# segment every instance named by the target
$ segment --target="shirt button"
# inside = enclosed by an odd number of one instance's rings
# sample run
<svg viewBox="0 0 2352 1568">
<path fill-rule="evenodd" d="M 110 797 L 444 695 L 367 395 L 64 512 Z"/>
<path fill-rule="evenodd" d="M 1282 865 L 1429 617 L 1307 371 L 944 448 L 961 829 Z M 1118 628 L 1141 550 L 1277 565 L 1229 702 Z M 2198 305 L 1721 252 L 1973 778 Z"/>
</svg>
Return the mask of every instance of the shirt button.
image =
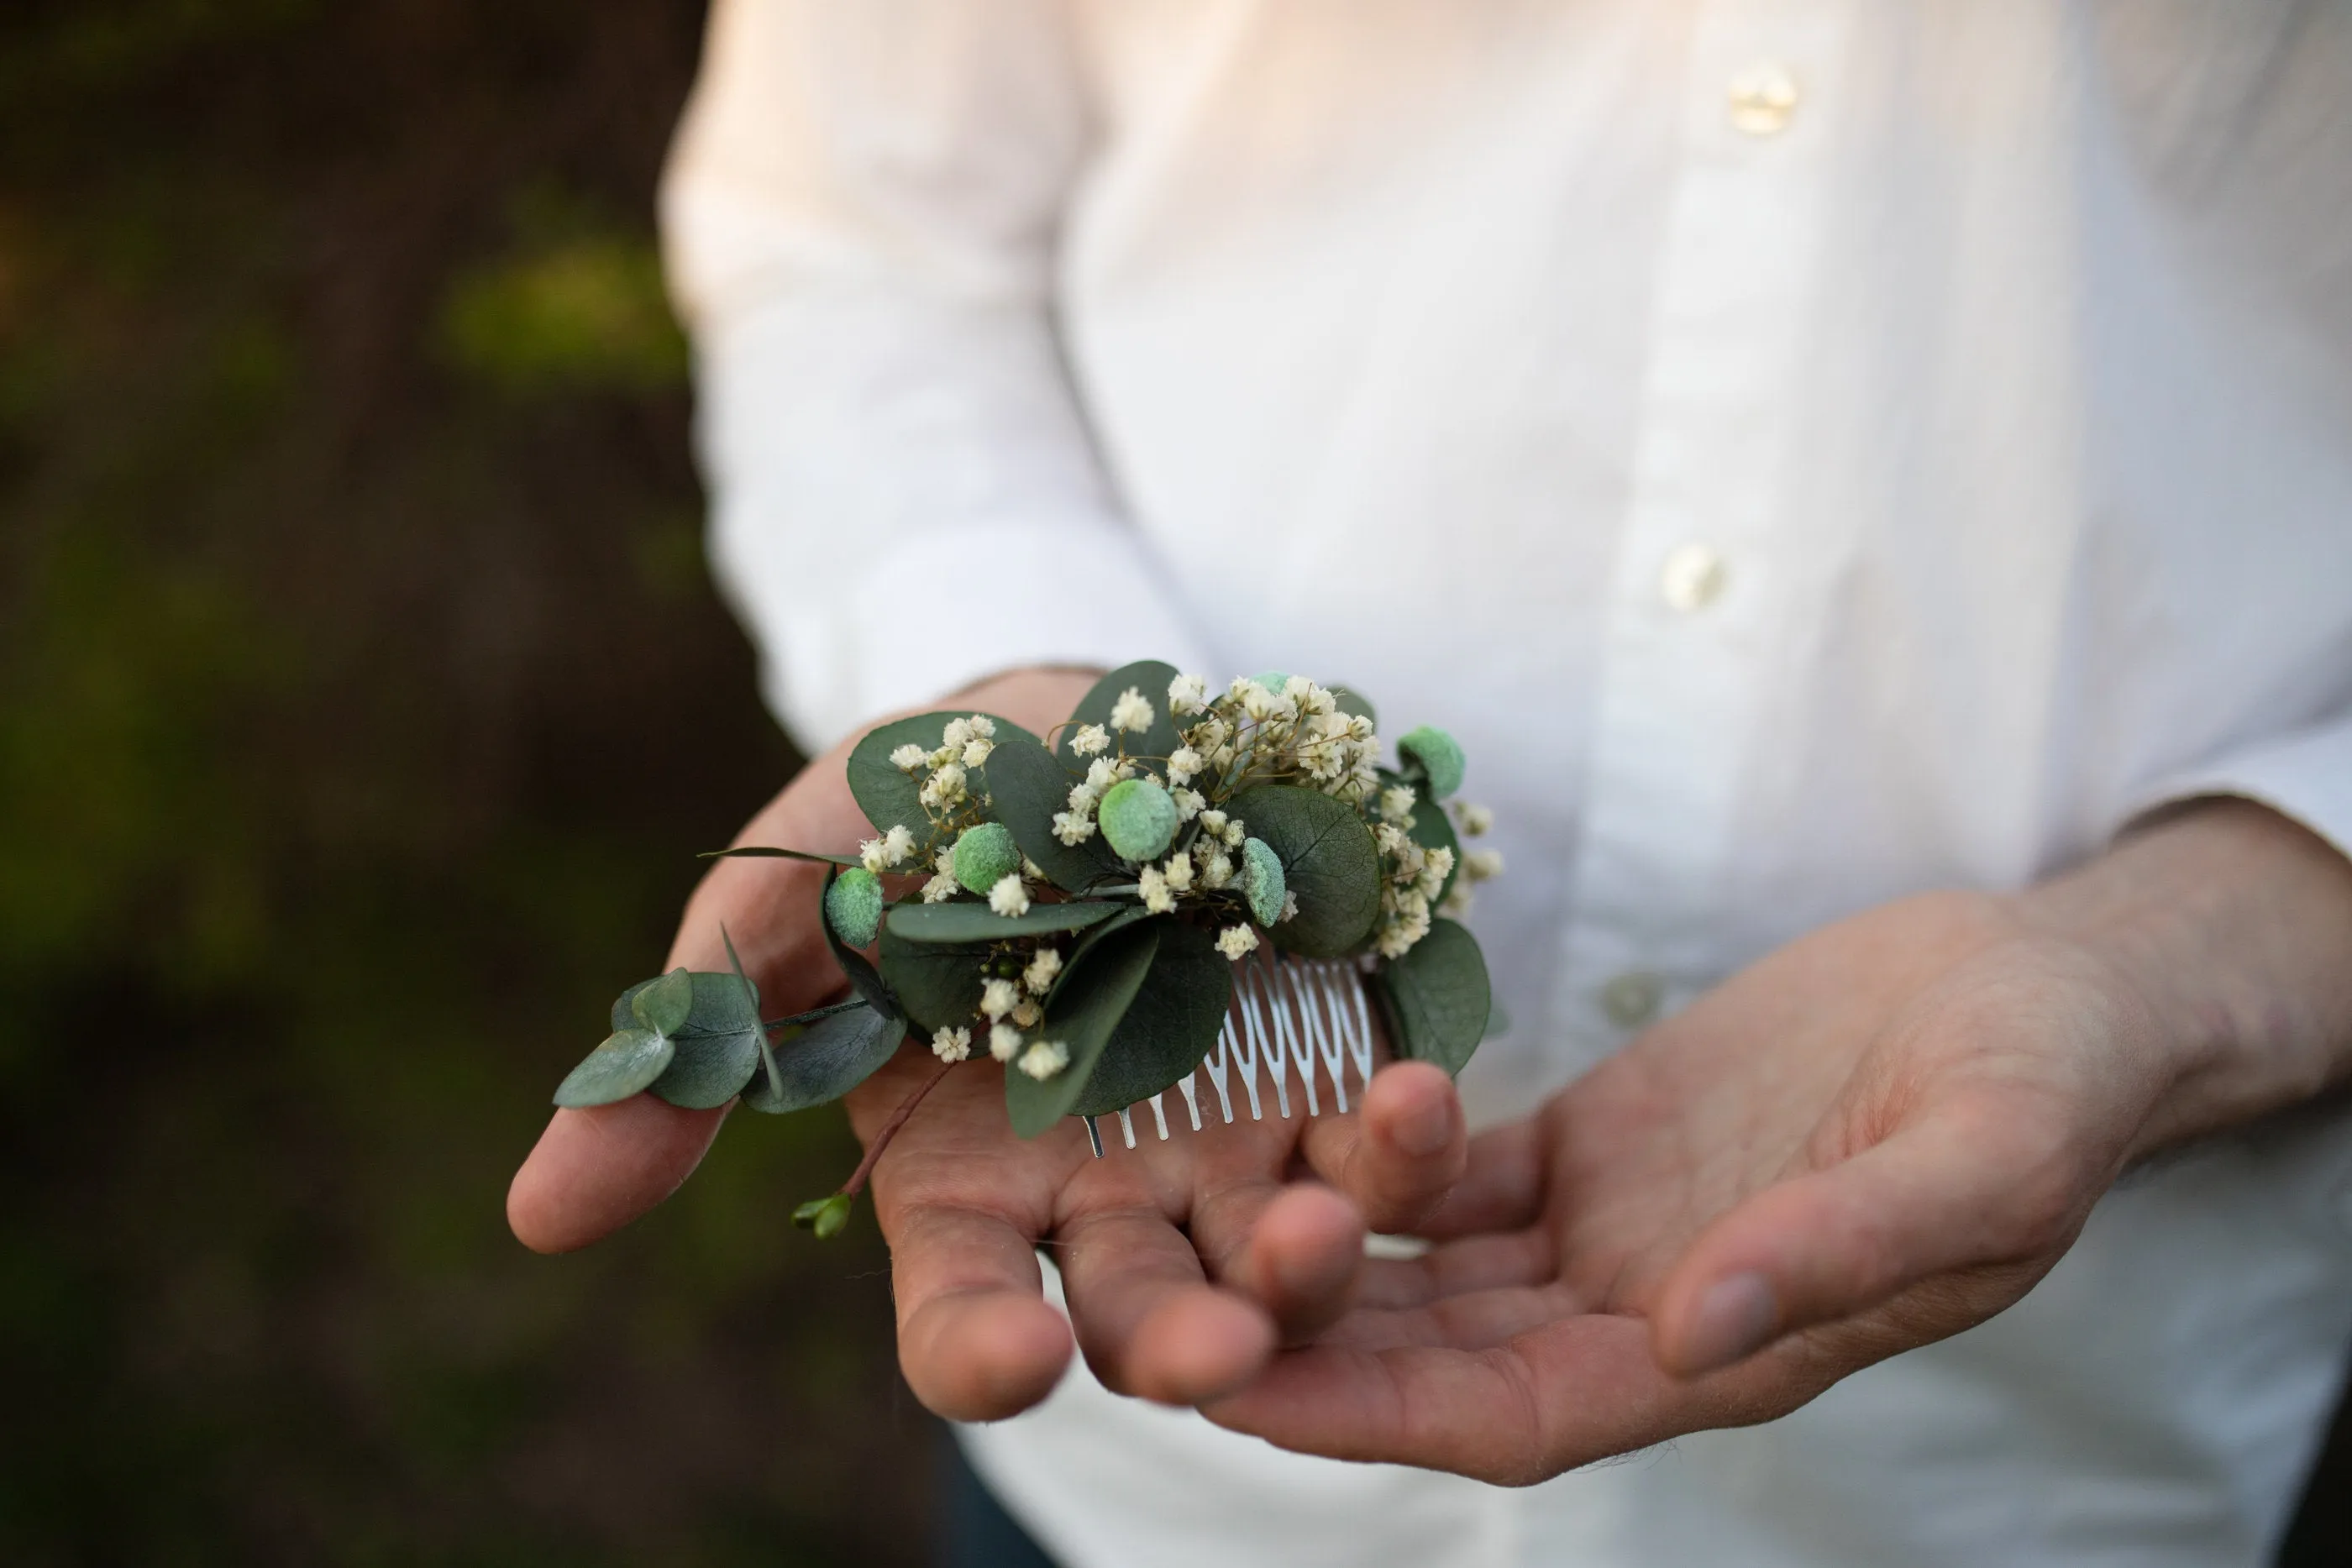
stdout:
<svg viewBox="0 0 2352 1568">
<path fill-rule="evenodd" d="M 1726 584 L 1728 570 L 1720 552 L 1705 544 L 1688 543 L 1677 547 L 1667 555 L 1661 571 L 1660 591 L 1664 602 L 1676 612 L 1690 612 L 1705 608 L 1719 597 Z"/>
<path fill-rule="evenodd" d="M 1637 1029 L 1650 1022 L 1657 1014 L 1664 998 L 1664 983 L 1658 976 L 1643 971 L 1629 971 L 1612 977 L 1600 988 L 1601 1008 L 1611 1022 L 1624 1030 Z"/>
<path fill-rule="evenodd" d="M 1776 134 L 1786 128 L 1801 98 L 1797 83 L 1788 68 L 1775 61 L 1759 61 L 1743 68 L 1732 77 L 1728 87 L 1729 118 L 1734 128 L 1746 134 L 1760 138 Z"/>
</svg>

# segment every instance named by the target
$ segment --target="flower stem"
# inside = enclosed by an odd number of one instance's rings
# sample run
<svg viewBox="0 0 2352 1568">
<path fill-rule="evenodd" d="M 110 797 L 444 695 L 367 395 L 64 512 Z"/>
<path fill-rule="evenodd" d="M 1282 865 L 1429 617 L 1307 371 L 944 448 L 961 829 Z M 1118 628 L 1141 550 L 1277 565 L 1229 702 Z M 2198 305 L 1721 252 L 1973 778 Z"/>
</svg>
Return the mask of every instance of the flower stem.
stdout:
<svg viewBox="0 0 2352 1568">
<path fill-rule="evenodd" d="M 914 1091 L 898 1105 L 870 1143 L 860 1163 L 840 1190 L 841 1195 L 854 1198 L 861 1193 L 882 1153 L 909 1117 L 916 1107 L 946 1075 L 952 1063 L 942 1059 L 929 1077 Z"/>
</svg>

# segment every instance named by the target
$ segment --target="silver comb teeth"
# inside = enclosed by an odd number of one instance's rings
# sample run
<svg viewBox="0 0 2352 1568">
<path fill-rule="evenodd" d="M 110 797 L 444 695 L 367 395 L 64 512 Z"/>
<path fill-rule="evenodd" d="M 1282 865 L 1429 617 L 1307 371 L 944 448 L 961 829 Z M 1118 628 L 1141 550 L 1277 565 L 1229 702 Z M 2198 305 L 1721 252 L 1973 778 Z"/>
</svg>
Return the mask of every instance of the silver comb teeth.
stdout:
<svg viewBox="0 0 2352 1568">
<path fill-rule="evenodd" d="M 1309 1117 L 1322 1113 L 1316 1076 L 1318 1065 L 1328 1078 L 1331 1099 L 1338 1113 L 1349 1111 L 1346 1069 L 1353 1065 L 1359 1084 L 1368 1083 L 1372 1069 L 1372 1028 L 1361 974 L 1349 960 L 1276 957 L 1264 949 L 1235 966 L 1235 994 L 1214 1047 L 1202 1064 L 1172 1086 L 1182 1095 L 1192 1130 L 1203 1128 L 1198 1078 L 1205 1074 L 1225 1124 L 1236 1120 L 1231 1088 L 1237 1078 L 1252 1120 L 1264 1119 L 1259 1068 L 1269 1075 L 1278 1115 L 1292 1115 L 1289 1076 L 1295 1067 Z M 1171 1137 L 1163 1092 L 1140 1103 L 1149 1105 L 1160 1140 Z M 1116 1112 L 1126 1148 L 1137 1144 L 1131 1105 Z M 1096 1157 L 1105 1153 L 1096 1117 L 1083 1117 Z"/>
</svg>

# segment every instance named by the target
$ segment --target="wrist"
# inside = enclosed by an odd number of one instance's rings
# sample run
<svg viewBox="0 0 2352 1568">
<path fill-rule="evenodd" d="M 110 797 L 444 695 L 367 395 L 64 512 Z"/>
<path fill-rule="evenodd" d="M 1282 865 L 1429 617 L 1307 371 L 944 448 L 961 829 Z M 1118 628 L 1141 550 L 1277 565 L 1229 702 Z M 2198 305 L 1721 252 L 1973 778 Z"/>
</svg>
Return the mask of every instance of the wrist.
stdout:
<svg viewBox="0 0 2352 1568">
<path fill-rule="evenodd" d="M 2311 1098 L 2352 1071 L 2352 862 L 2289 819 L 2249 800 L 2220 797 L 2190 802 L 2139 826 L 2096 860 L 2015 897 L 2013 908 L 2028 928 L 2071 949 L 2085 962 L 2113 1002 L 2127 1055 L 2117 1066 L 2146 1076 L 2147 1108 L 2129 1155 L 2137 1157 Z"/>
</svg>

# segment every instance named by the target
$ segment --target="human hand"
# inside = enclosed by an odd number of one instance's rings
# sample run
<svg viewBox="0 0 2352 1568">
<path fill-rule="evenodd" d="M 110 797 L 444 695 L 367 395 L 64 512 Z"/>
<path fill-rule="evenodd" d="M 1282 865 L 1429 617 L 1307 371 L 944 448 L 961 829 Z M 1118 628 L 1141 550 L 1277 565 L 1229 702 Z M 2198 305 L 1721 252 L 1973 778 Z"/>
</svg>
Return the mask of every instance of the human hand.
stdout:
<svg viewBox="0 0 2352 1568">
<path fill-rule="evenodd" d="M 1538 1116 L 1477 1139 L 1466 1177 L 1423 1230 L 1438 1244 L 1421 1260 L 1371 1266 L 1357 1310 L 1208 1415 L 1281 1445 L 1343 1458 L 1407 1462 L 1517 1484 L 1695 1430 L 1775 1418 L 1860 1367 L 1971 1326 L 2017 1301 L 2054 1264 L 2124 1166 L 2153 1149 L 2306 1096 L 2343 1072 L 2352 1042 L 2352 868 L 2324 843 L 2256 806 L 2206 803 L 2126 844 L 2084 872 L 2014 899 L 1954 893 L 1908 899 L 1822 929 L 1742 972 L 1554 1098 Z"/>
<path fill-rule="evenodd" d="M 1074 1123 L 1026 1142 L 1013 1135 L 1004 1108 L 1001 1068 L 977 1061 L 948 1073 L 898 1133 L 872 1173 L 876 1212 L 891 1247 L 902 1368 L 919 1399 L 951 1419 L 990 1419 L 1018 1413 L 1051 1391 L 1076 1342 L 1108 1386 L 1171 1403 L 1198 1403 L 1237 1388 L 1263 1366 L 1280 1341 L 1312 1334 L 1344 1310 L 1361 1266 L 1364 1225 L 1394 1229 L 1418 1221 L 1463 1168 L 1465 1134 L 1450 1081 L 1430 1065 L 1402 1062 L 1379 1071 L 1356 1114 L 1219 1126 L 1096 1160 Z M 590 1244 L 657 1204 L 690 1175 L 726 1113 L 685 1111 L 643 1094 L 595 1110 L 559 1110 L 509 1189 L 509 1220 L 526 1246 L 559 1252 Z M 820 867 L 785 860 L 719 861 L 692 896 L 667 966 L 723 971 L 722 922 L 772 1010 L 798 1011 L 845 989 L 816 920 Z M 841 850 L 872 834 L 844 779 L 848 742 L 814 762 L 745 828 L 738 841 Z M 939 706 L 995 713 L 1040 732 L 1063 718 L 1092 683 L 1087 674 L 1034 669 L 998 678 Z M 920 1041 L 912 1041 L 846 1100 L 854 1129 L 867 1141 L 937 1065 Z M 1056 1248 L 1071 1320 L 1043 1301 L 1035 1245 Z M 1333 1186 L 1291 1181 L 1303 1170 Z"/>
</svg>

